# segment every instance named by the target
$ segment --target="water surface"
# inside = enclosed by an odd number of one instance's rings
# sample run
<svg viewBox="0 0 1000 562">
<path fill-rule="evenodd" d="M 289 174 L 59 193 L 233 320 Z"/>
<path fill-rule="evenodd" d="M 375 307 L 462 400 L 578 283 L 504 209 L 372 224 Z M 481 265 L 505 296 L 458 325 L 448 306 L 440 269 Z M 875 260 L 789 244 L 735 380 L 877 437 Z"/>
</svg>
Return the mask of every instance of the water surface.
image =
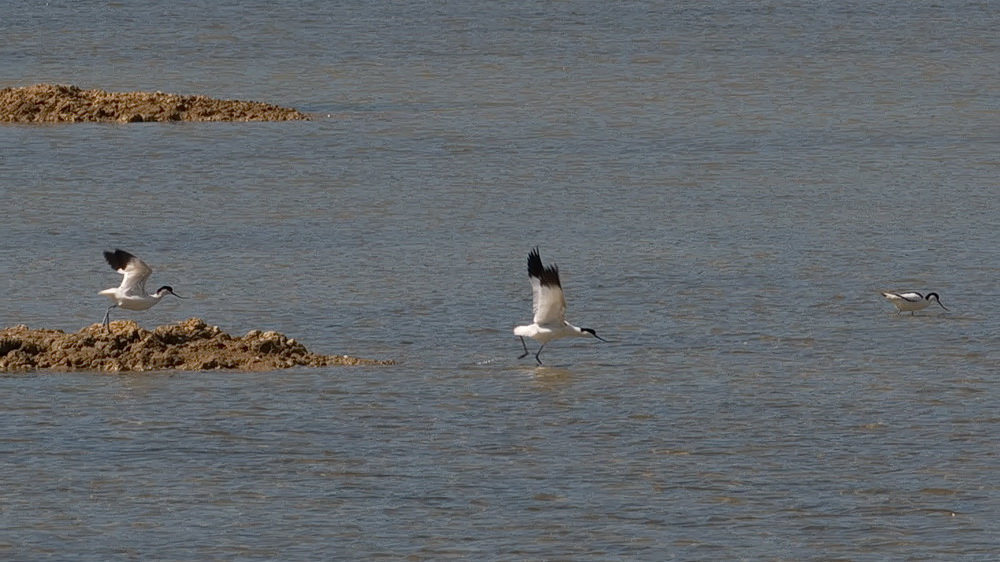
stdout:
<svg viewBox="0 0 1000 562">
<path fill-rule="evenodd" d="M 161 8 L 133 2 L 1 3 L 0 87 L 44 82 L 254 99 L 298 107 L 316 118 L 303 123 L 31 126 L 0 127 L 2 324 L 75 330 L 101 319 L 106 303 L 96 292 L 119 281 L 100 253 L 119 246 L 151 262 L 155 283 L 172 285 L 188 301 L 168 301 L 143 314 L 117 313 L 150 327 L 197 316 L 230 332 L 276 329 L 320 352 L 396 359 L 398 367 L 306 369 L 277 373 L 11 374 L 0 377 L 1 461 L 0 554 L 12 559 L 445 559 L 991 559 L 999 545 L 997 291 L 998 13 L 990 3 L 713 3 L 518 2 L 508 3 L 177 3 Z M 613 341 L 564 340 L 547 346 L 539 369 L 509 330 L 531 319 L 525 257 L 533 245 L 560 268 L 571 320 Z M 880 290 L 937 291 L 950 309 L 896 316 Z"/>
</svg>

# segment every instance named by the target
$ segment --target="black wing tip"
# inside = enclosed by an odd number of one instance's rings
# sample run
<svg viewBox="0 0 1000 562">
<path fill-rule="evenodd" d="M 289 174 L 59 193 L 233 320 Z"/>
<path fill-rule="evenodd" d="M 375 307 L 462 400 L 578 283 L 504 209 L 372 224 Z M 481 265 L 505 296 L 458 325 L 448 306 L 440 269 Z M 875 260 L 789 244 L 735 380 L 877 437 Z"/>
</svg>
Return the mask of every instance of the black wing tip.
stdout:
<svg viewBox="0 0 1000 562">
<path fill-rule="evenodd" d="M 528 271 L 530 276 L 537 276 L 533 273 L 539 271 L 543 268 L 538 247 L 537 246 L 529 252 L 527 260 L 528 267 Z"/>
<path fill-rule="evenodd" d="M 553 264 L 546 267 L 542 263 L 538 247 L 537 246 L 529 252 L 528 259 L 528 269 L 529 277 L 538 278 L 542 285 L 553 286 L 560 286 L 558 266 Z"/>
<path fill-rule="evenodd" d="M 106 251 L 103 252 L 105 259 L 113 269 L 117 270 L 124 269 L 127 265 L 129 261 L 135 257 L 128 252 L 116 248 L 114 252 Z"/>
</svg>

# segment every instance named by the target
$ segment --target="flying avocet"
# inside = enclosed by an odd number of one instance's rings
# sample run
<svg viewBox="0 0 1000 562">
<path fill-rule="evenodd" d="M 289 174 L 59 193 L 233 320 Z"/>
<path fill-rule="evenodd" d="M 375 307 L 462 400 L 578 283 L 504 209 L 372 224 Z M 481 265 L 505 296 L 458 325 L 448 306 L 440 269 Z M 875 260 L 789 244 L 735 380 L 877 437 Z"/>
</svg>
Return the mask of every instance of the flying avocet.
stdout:
<svg viewBox="0 0 1000 562">
<path fill-rule="evenodd" d="M 537 246 L 529 253 L 527 261 L 529 278 L 533 294 L 533 324 L 518 326 L 512 332 L 521 338 L 525 353 L 518 357 L 523 358 L 529 354 L 524 338 L 529 337 L 542 344 L 535 356 L 538 365 L 542 364 L 539 357 L 546 344 L 550 341 L 570 336 L 593 337 L 603 341 L 607 341 L 597 335 L 593 329 L 576 327 L 565 321 L 566 304 L 556 265 L 544 267 L 541 260 Z"/>
<path fill-rule="evenodd" d="M 932 299 L 944 309 L 949 310 L 940 302 L 938 293 L 932 292 L 925 296 L 918 292 L 895 293 L 887 292 L 881 292 L 882 296 L 889 300 L 897 309 L 897 314 L 906 311 L 910 311 L 912 316 L 914 311 L 926 309 L 930 304 Z"/>
<path fill-rule="evenodd" d="M 103 322 L 104 327 L 109 328 L 111 310 L 118 307 L 128 310 L 140 311 L 149 309 L 155 305 L 164 297 L 169 294 L 179 298 L 185 298 L 175 294 L 170 286 L 162 286 L 153 294 L 146 294 L 145 284 L 153 271 L 148 265 L 134 255 L 117 248 L 114 252 L 105 251 L 104 256 L 111 267 L 124 276 L 120 286 L 116 288 L 111 288 L 100 291 L 99 294 L 109 297 L 114 303 L 107 310 Z"/>
</svg>

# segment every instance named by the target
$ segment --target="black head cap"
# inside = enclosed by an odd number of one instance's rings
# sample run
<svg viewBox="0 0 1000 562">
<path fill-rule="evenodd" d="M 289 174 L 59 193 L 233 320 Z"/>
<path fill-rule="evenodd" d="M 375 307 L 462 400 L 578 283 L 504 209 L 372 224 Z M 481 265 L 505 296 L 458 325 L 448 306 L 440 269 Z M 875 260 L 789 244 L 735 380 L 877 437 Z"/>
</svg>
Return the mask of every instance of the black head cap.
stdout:
<svg viewBox="0 0 1000 562">
<path fill-rule="evenodd" d="M 599 340 L 607 342 L 608 341 L 604 339 L 596 334 L 595 330 L 590 328 L 580 328 L 580 332 L 585 332 L 590 334 Z"/>
<path fill-rule="evenodd" d="M 930 292 L 925 299 L 929 301 L 933 296 L 935 300 L 943 309 L 947 310 L 950 310 L 941 303 L 939 295 L 935 292 Z"/>
<path fill-rule="evenodd" d="M 174 296 L 178 298 L 185 298 L 180 296 L 173 292 L 173 290 L 171 286 L 163 286 L 158 289 L 157 288 L 156 294 L 158 295 L 164 292 L 165 292 Z"/>
</svg>

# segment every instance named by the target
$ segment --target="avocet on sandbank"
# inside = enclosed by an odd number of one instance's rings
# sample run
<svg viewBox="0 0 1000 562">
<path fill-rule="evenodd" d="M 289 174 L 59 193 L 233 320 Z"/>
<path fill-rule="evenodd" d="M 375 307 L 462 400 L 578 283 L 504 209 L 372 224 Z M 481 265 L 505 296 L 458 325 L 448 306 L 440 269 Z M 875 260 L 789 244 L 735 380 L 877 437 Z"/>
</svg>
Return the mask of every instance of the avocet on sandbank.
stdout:
<svg viewBox="0 0 1000 562">
<path fill-rule="evenodd" d="M 537 246 L 529 253 L 527 261 L 529 278 L 533 294 L 533 324 L 518 326 L 512 332 L 521 338 L 524 352 L 519 358 L 525 358 L 529 353 L 524 338 L 529 337 L 539 342 L 541 346 L 535 356 L 537 363 L 541 365 L 540 354 L 548 342 L 569 336 L 586 337 L 593 337 L 606 342 L 593 329 L 576 327 L 565 321 L 566 304 L 556 264 L 544 268 Z"/>
<path fill-rule="evenodd" d="M 945 310 L 949 310 L 939 301 L 939 295 L 935 292 L 928 293 L 926 296 L 918 292 L 907 292 L 903 293 L 881 292 L 882 296 L 889 300 L 897 309 L 897 314 L 908 310 L 912 315 L 914 311 L 922 310 L 928 307 L 932 300 L 936 302 Z"/>
<path fill-rule="evenodd" d="M 134 255 L 117 248 L 114 252 L 105 251 L 104 256 L 111 267 L 124 276 L 119 287 L 106 289 L 98 293 L 108 297 L 115 303 L 107 309 L 102 325 L 109 328 L 111 310 L 118 307 L 128 310 L 139 311 L 146 310 L 154 306 L 163 298 L 169 294 L 179 298 L 185 298 L 175 294 L 170 286 L 162 286 L 153 294 L 146 294 L 145 284 L 153 271 L 148 265 Z"/>
</svg>

